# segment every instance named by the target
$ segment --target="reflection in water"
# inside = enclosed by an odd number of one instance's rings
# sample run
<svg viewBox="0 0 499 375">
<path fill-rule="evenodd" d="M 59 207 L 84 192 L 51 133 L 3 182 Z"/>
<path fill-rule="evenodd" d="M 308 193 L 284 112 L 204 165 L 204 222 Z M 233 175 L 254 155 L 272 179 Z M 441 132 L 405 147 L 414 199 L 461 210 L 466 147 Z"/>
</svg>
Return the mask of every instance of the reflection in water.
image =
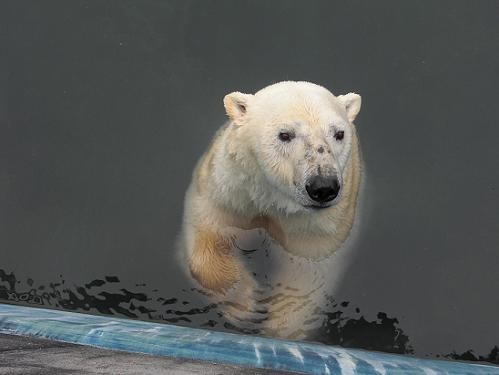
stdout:
<svg viewBox="0 0 499 375">
<path fill-rule="evenodd" d="M 489 354 L 484 356 L 474 353 L 473 350 L 469 350 L 460 354 L 453 352 L 444 356 L 444 357 L 457 360 L 470 361 L 475 361 L 490 362 L 494 363 L 499 364 L 499 346 L 494 346 L 491 350 Z"/>
<path fill-rule="evenodd" d="M 206 293 L 196 288 L 179 290 L 178 297 L 166 298 L 158 295 L 154 292 L 133 292 L 120 287 L 120 280 L 116 277 L 108 277 L 97 279 L 83 285 L 68 286 L 61 277 L 60 281 L 38 286 L 20 282 L 13 273 L 8 274 L 0 269 L 0 299 L 4 301 L 79 311 L 123 316 L 133 318 L 209 328 L 225 329 L 242 333 L 261 334 L 263 330 L 256 328 L 247 328 L 244 324 L 238 325 L 231 322 L 223 314 L 224 309 L 220 304 L 231 304 L 227 301 L 223 301 L 219 304 L 211 303 L 201 306 L 191 306 L 193 298 L 199 300 L 199 295 Z M 368 323 L 362 316 L 355 318 L 346 318 L 340 308 L 347 307 L 347 302 L 338 304 L 331 300 L 330 305 L 332 312 L 324 313 L 318 327 L 311 332 L 314 340 L 326 343 L 369 348 L 401 353 L 412 353 L 407 338 L 396 325 L 398 320 L 385 317 Z M 367 346 L 362 343 L 366 334 L 359 331 L 357 336 L 356 327 L 360 328 L 359 324 L 370 327 L 374 338 L 383 338 L 379 346 L 374 339 Z M 252 327 L 258 327 L 258 319 L 254 318 Z M 138 289 L 144 289 L 145 284 L 136 284 Z M 262 312 L 259 319 L 264 320 L 266 315 Z M 391 345 L 384 341 L 391 341 Z"/>
<path fill-rule="evenodd" d="M 57 308 L 76 311 L 114 315 L 153 321 L 165 322 L 194 327 L 212 328 L 249 334 L 263 334 L 262 330 L 235 324 L 225 317 L 223 313 L 225 309 L 215 303 L 193 306 L 193 301 L 197 301 L 206 293 L 196 288 L 183 289 L 174 297 L 164 297 L 155 289 L 145 291 L 146 284 L 135 284 L 135 292 L 122 288 L 119 278 L 114 276 L 107 276 L 101 279 L 96 279 L 82 285 L 69 286 L 61 276 L 59 281 L 43 285 L 37 285 L 32 279 L 22 282 L 13 274 L 0 269 L 0 300 L 6 302 Z M 352 303 L 347 301 L 337 302 L 330 298 L 324 311 L 316 311 L 311 319 L 320 323 L 316 324 L 305 322 L 304 327 L 309 325 L 313 327 L 307 331 L 307 336 L 312 340 L 331 345 L 336 345 L 412 355 L 413 351 L 408 337 L 398 325 L 398 320 L 382 312 L 378 313 L 377 319 L 371 321 L 366 319 L 358 308 L 352 308 Z M 498 364 L 498 348 L 494 347 L 490 354 L 482 356 L 475 354 L 471 351 L 461 354 L 453 353 L 443 356 L 454 359 L 487 361 Z"/>
<path fill-rule="evenodd" d="M 390 318 L 386 313 L 380 312 L 377 315 L 377 320 L 369 321 L 362 316 L 356 319 L 352 319 L 342 316 L 345 314 L 340 310 L 325 314 L 327 317 L 322 328 L 316 332 L 314 336 L 320 341 L 325 343 L 332 342 L 339 345 L 347 347 L 355 347 L 359 348 L 404 354 L 413 354 L 413 350 L 409 343 L 409 338 L 401 329 L 397 327 L 399 321 L 395 318 Z"/>
</svg>

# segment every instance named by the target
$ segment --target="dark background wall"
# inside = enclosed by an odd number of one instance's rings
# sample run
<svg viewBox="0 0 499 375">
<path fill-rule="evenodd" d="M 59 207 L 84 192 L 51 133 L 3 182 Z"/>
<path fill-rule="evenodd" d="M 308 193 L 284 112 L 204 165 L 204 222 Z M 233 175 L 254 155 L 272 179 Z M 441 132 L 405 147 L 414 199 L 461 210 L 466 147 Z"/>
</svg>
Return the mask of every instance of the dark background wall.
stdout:
<svg viewBox="0 0 499 375">
<path fill-rule="evenodd" d="M 363 107 L 357 120 L 367 172 L 361 236 L 353 252 L 353 260 L 334 298 L 360 308 L 353 322 L 361 322 L 355 337 L 367 337 L 372 327 L 387 323 L 376 316 L 381 311 L 399 320 L 393 323 L 407 336 L 414 353 L 424 356 L 472 350 L 485 357 L 499 341 L 499 196 L 498 149 L 499 3 L 495 1 L 420 1 L 416 2 L 372 1 L 245 1 L 41 2 L 5 1 L 0 4 L 0 283 L 5 300 L 105 313 L 129 313 L 143 319 L 157 318 L 167 297 L 177 296 L 186 283 L 170 253 L 182 212 L 183 197 L 194 164 L 224 119 L 222 96 L 234 90 L 252 92 L 280 80 L 308 80 L 326 86 L 337 94 L 355 90 L 363 96 Z M 98 307 L 108 296 L 88 297 L 94 285 L 114 293 L 113 308 Z M 143 310 L 121 307 L 130 300 L 143 302 Z M 376 330 L 370 341 L 381 340 Z M 363 346 L 353 339 L 349 345 Z"/>
</svg>

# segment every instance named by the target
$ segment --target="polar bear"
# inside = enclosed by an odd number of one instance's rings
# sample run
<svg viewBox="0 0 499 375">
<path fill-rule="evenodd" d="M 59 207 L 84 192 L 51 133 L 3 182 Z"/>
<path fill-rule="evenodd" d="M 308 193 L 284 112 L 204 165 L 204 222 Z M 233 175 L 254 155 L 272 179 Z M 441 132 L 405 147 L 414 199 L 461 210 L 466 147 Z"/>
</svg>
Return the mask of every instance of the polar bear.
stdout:
<svg viewBox="0 0 499 375">
<path fill-rule="evenodd" d="M 255 307 L 256 293 L 261 286 L 239 250 L 237 243 L 241 238 L 234 229 L 242 230 L 244 234 L 265 233 L 286 253 L 296 258 L 318 262 L 331 256 L 347 239 L 354 221 L 361 176 L 361 165 L 357 133 L 353 122 L 360 110 L 361 98 L 357 93 L 335 96 L 324 87 L 308 82 L 285 81 L 271 85 L 253 94 L 234 92 L 226 95 L 223 101 L 229 120 L 217 133 L 195 168 L 190 186 L 186 192 L 180 246 L 182 261 L 191 276 L 214 296 L 231 296 L 232 305 Z M 289 272 L 284 269 L 274 269 L 274 275 Z"/>
</svg>

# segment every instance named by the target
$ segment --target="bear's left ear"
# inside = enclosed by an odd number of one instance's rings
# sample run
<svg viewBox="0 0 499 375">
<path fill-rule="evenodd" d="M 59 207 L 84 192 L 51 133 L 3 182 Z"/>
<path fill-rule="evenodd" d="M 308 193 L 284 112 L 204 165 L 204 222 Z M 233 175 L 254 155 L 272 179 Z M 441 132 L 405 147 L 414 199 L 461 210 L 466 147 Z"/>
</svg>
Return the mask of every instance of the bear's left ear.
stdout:
<svg viewBox="0 0 499 375">
<path fill-rule="evenodd" d="M 352 123 L 360 111 L 361 105 L 361 96 L 355 93 L 349 93 L 347 94 L 337 96 L 338 100 L 342 103 L 345 108 L 347 115 L 348 120 Z"/>
<path fill-rule="evenodd" d="M 250 105 L 254 95 L 249 94 L 245 94 L 240 92 L 234 92 L 225 96 L 223 101 L 225 109 L 229 118 L 239 125 L 242 123 L 247 113 L 248 107 Z"/>
</svg>

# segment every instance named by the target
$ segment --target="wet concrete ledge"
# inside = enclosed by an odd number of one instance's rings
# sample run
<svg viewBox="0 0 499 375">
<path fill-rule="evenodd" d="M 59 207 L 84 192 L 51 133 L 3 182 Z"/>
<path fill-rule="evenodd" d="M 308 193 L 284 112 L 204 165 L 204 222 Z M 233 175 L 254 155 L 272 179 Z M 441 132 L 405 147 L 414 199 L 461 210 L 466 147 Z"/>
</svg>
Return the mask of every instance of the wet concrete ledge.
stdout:
<svg viewBox="0 0 499 375">
<path fill-rule="evenodd" d="M 35 375 L 96 374 L 119 374 L 123 375 L 134 374 L 154 375 L 159 374 L 217 374 L 266 375 L 271 374 L 280 375 L 292 373 L 278 371 L 257 369 L 184 359 L 116 351 L 31 337 L 4 334 L 0 334 L 0 375 Z"/>
<path fill-rule="evenodd" d="M 322 374 L 434 374 L 499 374 L 499 367 L 450 361 L 428 360 L 405 356 L 334 347 L 304 342 L 288 341 L 147 322 L 28 307 L 0 304 L 0 333 L 21 335 L 90 346 L 84 347 L 65 346 L 60 343 L 46 343 L 47 347 L 41 347 L 41 362 L 35 359 L 31 351 L 23 354 L 24 359 L 9 358 L 9 350 L 1 351 L 0 363 L 5 366 L 26 365 L 40 363 L 53 366 L 74 360 L 89 363 L 94 372 L 99 368 L 112 373 L 127 373 L 112 367 L 128 365 L 159 361 L 158 366 L 176 366 L 175 371 L 182 373 L 182 366 L 195 366 L 186 373 L 195 373 L 197 367 L 203 373 L 218 372 L 218 368 L 224 373 L 249 373 L 261 373 L 281 371 Z M 12 356 L 16 351 L 29 350 L 30 340 L 24 350 L 21 342 L 10 339 L 10 344 L 5 343 L 5 347 L 13 346 Z M 109 350 L 121 350 L 135 354 L 115 352 L 109 355 Z M 210 368 L 207 363 L 215 363 L 221 367 Z M 53 350 L 53 354 L 43 356 L 45 350 Z M 166 357 L 145 357 L 137 353 Z M 105 350 L 100 354 L 94 346 Z M 97 358 L 104 358 L 99 362 L 94 362 Z M 66 355 L 56 356 L 66 351 Z M 172 373 L 172 368 L 164 368 Z M 141 369 L 138 373 L 148 373 Z"/>
</svg>

